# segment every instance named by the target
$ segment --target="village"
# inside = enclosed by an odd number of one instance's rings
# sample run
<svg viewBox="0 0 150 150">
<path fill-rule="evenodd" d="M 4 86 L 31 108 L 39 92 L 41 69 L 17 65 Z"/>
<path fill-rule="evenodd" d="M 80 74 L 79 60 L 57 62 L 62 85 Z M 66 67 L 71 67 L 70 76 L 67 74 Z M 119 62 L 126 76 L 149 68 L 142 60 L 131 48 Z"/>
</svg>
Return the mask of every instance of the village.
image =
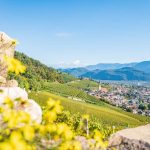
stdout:
<svg viewBox="0 0 150 150">
<path fill-rule="evenodd" d="M 111 83 L 107 83 L 108 85 L 107 87 L 103 86 L 106 84 L 99 84 L 99 85 L 98 89 L 91 90 L 87 91 L 87 93 L 105 101 L 105 102 L 110 103 L 110 104 L 115 106 L 120 107 L 126 111 L 131 112 L 135 114 L 140 114 L 146 116 L 150 116 L 150 87 L 148 86 L 139 85 L 121 84 Z"/>
</svg>

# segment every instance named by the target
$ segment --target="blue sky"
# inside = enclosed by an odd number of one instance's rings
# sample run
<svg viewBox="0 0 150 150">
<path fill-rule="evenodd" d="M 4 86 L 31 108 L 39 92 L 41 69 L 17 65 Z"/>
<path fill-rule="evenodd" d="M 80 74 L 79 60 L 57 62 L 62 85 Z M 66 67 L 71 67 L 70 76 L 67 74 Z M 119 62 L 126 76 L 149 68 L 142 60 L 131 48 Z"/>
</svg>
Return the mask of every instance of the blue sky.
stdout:
<svg viewBox="0 0 150 150">
<path fill-rule="evenodd" d="M 25 53 L 30 56 L 39 60 L 48 65 L 55 65 L 53 64 L 68 66 L 79 66 L 100 63 L 110 63 L 118 62 L 120 63 L 150 60 L 150 0 L 0 0 L 0 30 L 5 32 L 12 37 L 18 40 L 20 44 L 18 45 L 17 50 Z"/>
</svg>

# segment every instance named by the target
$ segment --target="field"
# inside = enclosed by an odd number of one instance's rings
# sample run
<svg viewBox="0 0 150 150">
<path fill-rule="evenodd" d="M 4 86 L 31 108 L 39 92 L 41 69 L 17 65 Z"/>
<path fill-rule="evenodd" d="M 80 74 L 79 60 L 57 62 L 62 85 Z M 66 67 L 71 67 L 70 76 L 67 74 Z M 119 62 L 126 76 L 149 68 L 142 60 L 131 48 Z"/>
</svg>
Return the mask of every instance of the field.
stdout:
<svg viewBox="0 0 150 150">
<path fill-rule="evenodd" d="M 30 98 L 32 98 L 36 100 L 41 106 L 45 106 L 48 98 L 51 98 L 55 100 L 60 100 L 65 110 L 67 110 L 74 114 L 74 113 L 87 114 L 90 116 L 91 120 L 95 121 L 102 124 L 102 126 L 115 126 L 121 128 L 131 127 L 138 126 L 144 124 L 148 124 L 146 123 L 150 122 L 150 118 L 148 117 L 140 116 L 125 112 L 118 108 L 116 108 L 107 104 L 103 104 L 98 106 L 93 104 L 88 104 L 88 103 L 71 100 L 54 94 L 47 92 L 33 92 L 29 93 Z"/>
<path fill-rule="evenodd" d="M 79 89 L 75 87 L 70 86 L 66 84 L 62 84 L 53 82 L 54 83 L 43 83 L 43 91 L 45 91 L 58 95 L 68 98 L 73 99 L 78 99 L 80 101 L 84 101 L 88 103 L 91 103 L 99 105 L 103 105 L 104 103 L 100 101 L 93 96 L 88 95 L 88 94 L 80 89 Z"/>
<path fill-rule="evenodd" d="M 99 84 L 96 82 L 88 80 L 75 80 L 77 81 L 72 81 L 67 83 L 68 86 L 71 86 L 76 88 L 85 90 L 94 89 L 98 89 Z"/>
</svg>

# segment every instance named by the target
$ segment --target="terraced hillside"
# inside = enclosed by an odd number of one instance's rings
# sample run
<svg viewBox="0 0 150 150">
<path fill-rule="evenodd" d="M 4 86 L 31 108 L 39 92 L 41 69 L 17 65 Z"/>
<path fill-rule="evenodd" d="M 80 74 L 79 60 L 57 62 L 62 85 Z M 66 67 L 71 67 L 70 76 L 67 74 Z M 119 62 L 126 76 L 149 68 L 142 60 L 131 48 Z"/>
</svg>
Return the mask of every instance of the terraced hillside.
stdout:
<svg viewBox="0 0 150 150">
<path fill-rule="evenodd" d="M 75 80 L 77 81 L 73 81 L 66 83 L 68 86 L 71 86 L 76 88 L 85 90 L 94 89 L 98 89 L 99 84 L 96 82 L 88 80 Z"/>
<path fill-rule="evenodd" d="M 76 101 L 65 98 L 48 92 L 31 92 L 29 95 L 29 96 L 37 101 L 41 106 L 45 106 L 48 98 L 52 98 L 55 100 L 60 100 L 65 110 L 68 110 L 73 113 L 88 114 L 91 118 L 94 121 L 98 122 L 102 124 L 102 126 L 115 126 L 121 128 L 132 127 L 137 126 L 143 124 L 148 124 L 146 123 L 150 122 L 150 118 L 148 117 L 136 115 L 122 111 L 121 109 L 114 107 L 104 103 L 100 103 L 102 104 L 98 106 L 96 105 L 90 104 L 83 102 Z"/>
<path fill-rule="evenodd" d="M 70 86 L 66 84 L 62 84 L 57 82 L 53 83 L 55 82 L 51 83 L 47 82 L 48 83 L 43 83 L 43 91 L 45 91 L 53 93 L 67 98 L 72 99 L 79 101 L 85 101 L 83 102 L 91 103 L 99 105 L 100 103 L 100 105 L 104 104 L 103 102 L 97 99 L 93 96 L 88 95 L 87 93 L 77 88 Z"/>
</svg>

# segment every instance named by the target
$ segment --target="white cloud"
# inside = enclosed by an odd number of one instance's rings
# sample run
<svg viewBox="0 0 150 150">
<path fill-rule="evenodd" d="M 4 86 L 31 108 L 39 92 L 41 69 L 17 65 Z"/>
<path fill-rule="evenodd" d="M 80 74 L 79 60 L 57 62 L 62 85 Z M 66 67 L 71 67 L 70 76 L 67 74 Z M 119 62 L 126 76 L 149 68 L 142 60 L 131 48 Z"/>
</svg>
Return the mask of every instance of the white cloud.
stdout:
<svg viewBox="0 0 150 150">
<path fill-rule="evenodd" d="M 81 62 L 81 61 L 77 59 L 78 60 L 74 60 L 74 61 L 70 63 L 66 63 L 63 61 L 60 62 L 56 65 L 54 65 L 56 69 L 57 68 L 71 68 L 84 66 Z"/>
<path fill-rule="evenodd" d="M 77 66 L 81 64 L 81 61 L 80 60 L 76 60 L 71 63 L 75 66 Z"/>
<path fill-rule="evenodd" d="M 57 35 L 55 36 L 60 37 L 69 37 L 73 34 L 66 32 L 60 32 L 55 34 Z"/>
</svg>

